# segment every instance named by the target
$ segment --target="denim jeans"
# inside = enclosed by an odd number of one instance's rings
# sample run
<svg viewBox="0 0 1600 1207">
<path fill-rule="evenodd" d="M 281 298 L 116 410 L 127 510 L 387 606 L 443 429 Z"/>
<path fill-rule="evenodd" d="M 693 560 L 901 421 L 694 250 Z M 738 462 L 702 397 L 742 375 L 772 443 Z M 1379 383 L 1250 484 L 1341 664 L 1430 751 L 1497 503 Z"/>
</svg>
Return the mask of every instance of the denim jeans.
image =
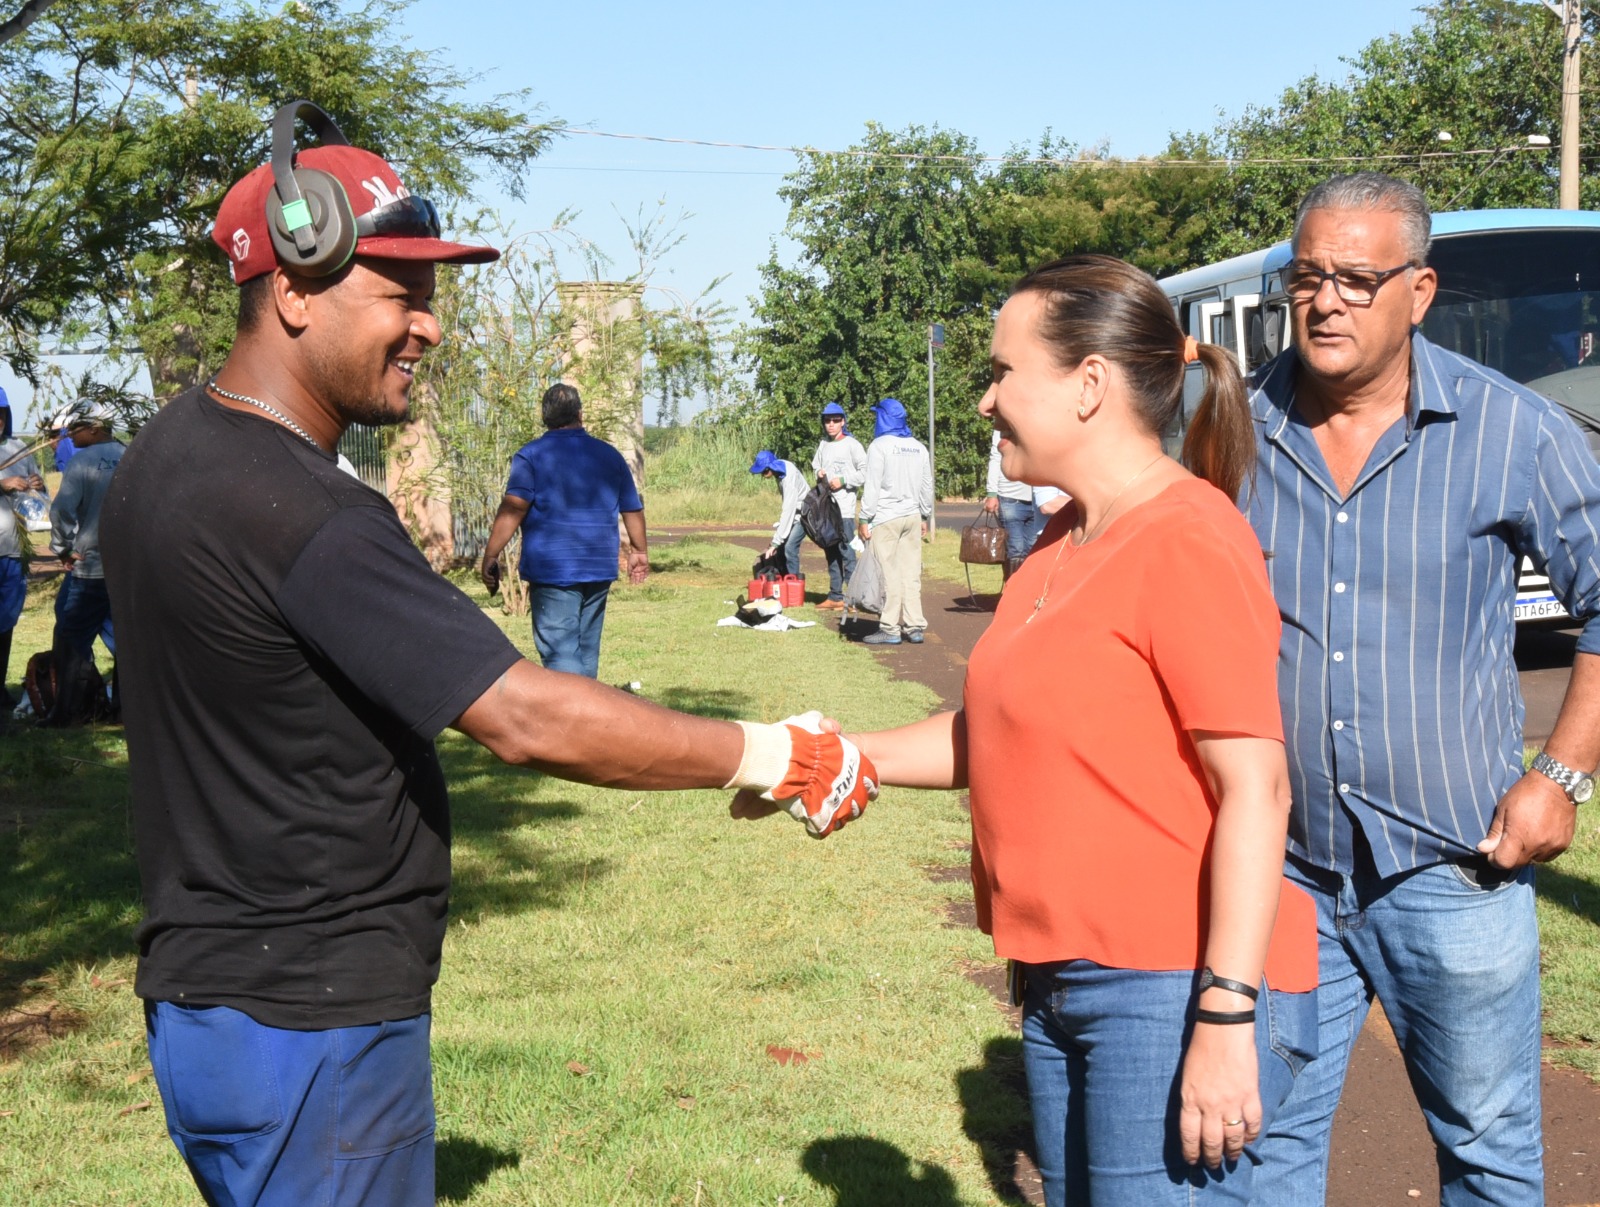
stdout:
<svg viewBox="0 0 1600 1207">
<path fill-rule="evenodd" d="M 230 1007 L 186 1007 L 167 1002 L 146 1003 L 147 1042 L 171 1137 L 208 1203 L 281 1207 L 365 1203 L 397 1207 L 433 1207 L 435 1128 L 429 1048 L 430 1016 L 320 1031 L 296 1031 L 269 1027 Z"/>
<path fill-rule="evenodd" d="M 1317 1207 L 1326 1197 L 1332 1124 L 1351 1051 L 1375 994 L 1382 1002 L 1437 1149 L 1443 1207 L 1490 1204 L 1500 1207 L 1529 1207 L 1543 1202 L 1540 1094 L 1540 1026 L 1539 951 L 1531 867 L 1512 877 L 1475 874 L 1448 862 L 1382 881 L 1372 874 L 1348 876 L 1320 869 L 1290 857 L 1287 872 L 1318 904 L 1320 961 L 1318 999 L 1321 1056 L 1297 1083 L 1275 1126 L 1259 1143 L 1266 1163 L 1257 1180 L 1257 1203 L 1269 1207 Z"/>
<path fill-rule="evenodd" d="M 822 547 L 826 559 L 829 577 L 829 599 L 842 601 L 844 587 L 854 570 L 856 559 L 855 551 L 846 544 Z M 807 539 L 802 525 L 797 520 L 783 546 L 786 574 L 800 574 L 800 549 L 803 542 Z"/>
<path fill-rule="evenodd" d="M 1076 960 L 1028 967 L 1023 1012 L 1024 1057 L 1046 1207 L 1157 1207 L 1202 1202 L 1249 1203 L 1259 1155 L 1248 1146 L 1242 1160 L 1215 1170 L 1183 1161 L 1178 1125 L 1181 1064 L 1190 1031 L 1198 973 L 1123 970 Z M 1255 1027 L 1260 1095 L 1267 1124 L 1311 1055 L 1317 1027 L 1312 993 L 1281 993 L 1262 988 Z"/>
<path fill-rule="evenodd" d="M 1048 517 L 1041 514 L 1031 501 L 1013 500 L 1001 497 L 999 501 L 999 518 L 1006 532 L 1007 558 L 1014 563 L 1024 559 L 1035 544 L 1047 521 Z"/>
<path fill-rule="evenodd" d="M 545 669 L 579 674 L 598 679 L 601 636 L 610 583 L 599 582 L 563 586 L 529 582 L 530 602 L 534 642 Z"/>
<path fill-rule="evenodd" d="M 96 635 L 102 635 L 114 653 L 109 597 L 104 578 L 85 578 L 69 573 L 63 580 L 56 599 L 52 652 L 58 688 L 56 703 L 49 719 L 58 723 L 79 723 L 104 702 L 87 699 L 88 679 L 94 665 L 93 646 Z"/>
<path fill-rule="evenodd" d="M 785 573 L 797 575 L 802 573 L 800 566 L 800 548 L 805 538 L 804 529 L 797 518 L 784 542 L 783 549 L 785 568 Z"/>
<path fill-rule="evenodd" d="M 853 574 L 856 566 L 857 554 L 848 539 L 840 544 L 824 548 L 829 574 L 829 588 L 828 599 L 842 602 L 844 596 L 844 588 Z"/>
</svg>

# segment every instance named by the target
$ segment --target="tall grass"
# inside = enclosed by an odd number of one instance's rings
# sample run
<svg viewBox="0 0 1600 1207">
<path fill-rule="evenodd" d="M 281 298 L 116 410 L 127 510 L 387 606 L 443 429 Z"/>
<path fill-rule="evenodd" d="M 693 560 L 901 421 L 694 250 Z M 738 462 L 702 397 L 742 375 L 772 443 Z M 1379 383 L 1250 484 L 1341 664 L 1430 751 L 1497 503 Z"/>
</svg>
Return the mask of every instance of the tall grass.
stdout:
<svg viewBox="0 0 1600 1207">
<path fill-rule="evenodd" d="M 770 445 L 770 426 L 759 419 L 730 417 L 715 421 L 696 422 L 677 430 L 660 452 L 646 454 L 644 503 L 651 526 L 670 526 L 694 523 L 743 524 L 753 522 L 769 524 L 779 503 L 772 483 L 747 471 L 757 451 Z M 795 460 L 793 452 L 778 454 Z M 803 463 L 809 465 L 809 449 Z"/>
</svg>

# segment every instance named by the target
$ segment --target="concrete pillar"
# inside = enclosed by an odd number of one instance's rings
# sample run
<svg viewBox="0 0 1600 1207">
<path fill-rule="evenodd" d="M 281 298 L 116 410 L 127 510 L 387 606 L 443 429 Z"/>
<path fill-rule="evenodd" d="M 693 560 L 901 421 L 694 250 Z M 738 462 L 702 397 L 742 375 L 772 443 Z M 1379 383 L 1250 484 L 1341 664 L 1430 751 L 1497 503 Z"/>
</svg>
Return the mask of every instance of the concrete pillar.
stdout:
<svg viewBox="0 0 1600 1207">
<path fill-rule="evenodd" d="M 615 445 L 628 464 L 642 499 L 644 492 L 644 422 L 642 384 L 643 332 L 638 317 L 643 288 L 639 283 L 584 281 L 557 283 L 563 316 L 571 322 L 569 355 L 563 369 L 562 381 L 577 387 L 582 397 L 586 431 Z M 625 578 L 629 540 L 619 519 L 619 574 Z"/>
<path fill-rule="evenodd" d="M 453 524 L 449 484 L 440 459 L 440 443 L 432 425 L 427 419 L 413 419 L 399 429 L 390 448 L 387 463 L 387 492 L 398 514 L 431 566 L 442 572 L 454 557 Z"/>
</svg>

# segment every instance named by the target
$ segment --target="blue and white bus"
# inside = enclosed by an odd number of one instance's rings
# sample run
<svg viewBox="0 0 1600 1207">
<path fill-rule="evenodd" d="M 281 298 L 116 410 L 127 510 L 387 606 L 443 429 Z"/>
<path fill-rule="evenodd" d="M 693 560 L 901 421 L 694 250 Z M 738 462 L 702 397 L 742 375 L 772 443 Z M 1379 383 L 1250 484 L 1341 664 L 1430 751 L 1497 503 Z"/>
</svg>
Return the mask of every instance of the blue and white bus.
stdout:
<svg viewBox="0 0 1600 1207">
<path fill-rule="evenodd" d="M 1600 458 L 1600 212 L 1509 209 L 1434 214 L 1429 262 L 1440 278 L 1437 296 L 1420 329 L 1427 338 L 1490 367 L 1556 401 L 1572 415 Z M 1281 277 L 1292 256 L 1288 241 L 1160 281 L 1185 331 L 1198 340 L 1229 347 L 1247 374 L 1279 353 L 1289 342 L 1289 305 Z M 1518 622 L 1548 624 L 1571 621 L 1544 577 L 1525 561 L 1515 609 Z M 1199 392 L 1199 365 L 1194 365 L 1185 392 L 1185 424 Z"/>
</svg>

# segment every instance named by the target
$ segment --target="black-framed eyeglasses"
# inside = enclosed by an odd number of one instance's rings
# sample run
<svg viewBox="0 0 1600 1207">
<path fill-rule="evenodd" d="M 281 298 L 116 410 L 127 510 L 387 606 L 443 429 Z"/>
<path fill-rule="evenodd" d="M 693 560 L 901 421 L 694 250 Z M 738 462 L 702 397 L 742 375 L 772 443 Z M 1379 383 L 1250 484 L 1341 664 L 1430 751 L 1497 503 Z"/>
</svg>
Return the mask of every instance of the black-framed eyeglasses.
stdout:
<svg viewBox="0 0 1600 1207">
<path fill-rule="evenodd" d="M 399 236 L 439 238 L 442 230 L 437 208 L 429 199 L 411 195 L 396 200 L 358 217 L 355 225 L 358 238 Z"/>
<path fill-rule="evenodd" d="M 842 423 L 846 420 L 844 416 L 834 415 L 826 415 L 822 417 L 823 423 L 828 423 L 835 422 Z"/>
<path fill-rule="evenodd" d="M 1385 270 L 1349 269 L 1322 270 L 1303 262 L 1295 261 L 1290 264 L 1284 274 L 1284 288 L 1291 299 L 1309 301 L 1319 293 L 1324 282 L 1332 281 L 1337 296 L 1346 304 L 1360 306 L 1371 305 L 1383 284 L 1392 278 L 1417 266 L 1409 263 Z"/>
</svg>

